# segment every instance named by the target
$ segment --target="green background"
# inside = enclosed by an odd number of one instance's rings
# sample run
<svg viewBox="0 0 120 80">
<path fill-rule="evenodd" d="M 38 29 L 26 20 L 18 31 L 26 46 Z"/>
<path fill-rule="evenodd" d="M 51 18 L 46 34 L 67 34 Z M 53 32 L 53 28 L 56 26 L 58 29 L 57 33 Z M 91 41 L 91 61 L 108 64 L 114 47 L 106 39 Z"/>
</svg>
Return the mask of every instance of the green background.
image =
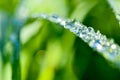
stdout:
<svg viewBox="0 0 120 80">
<path fill-rule="evenodd" d="M 30 16 L 37 13 L 57 14 L 61 16 L 72 19 L 76 19 L 83 23 L 84 25 L 88 26 L 92 26 L 96 31 L 98 30 L 109 38 L 113 38 L 114 39 L 116 43 L 120 45 L 120 23 L 119 25 L 120 19 L 118 18 L 117 20 L 116 15 L 120 17 L 120 0 L 1 0 L 0 3 L 0 59 L 0 80 L 119 80 L 120 78 L 120 72 L 118 68 L 105 59 L 95 51 L 91 48 L 79 38 L 69 31 L 58 25 L 53 23 L 51 23 L 45 20 L 33 20 L 29 19 Z"/>
</svg>

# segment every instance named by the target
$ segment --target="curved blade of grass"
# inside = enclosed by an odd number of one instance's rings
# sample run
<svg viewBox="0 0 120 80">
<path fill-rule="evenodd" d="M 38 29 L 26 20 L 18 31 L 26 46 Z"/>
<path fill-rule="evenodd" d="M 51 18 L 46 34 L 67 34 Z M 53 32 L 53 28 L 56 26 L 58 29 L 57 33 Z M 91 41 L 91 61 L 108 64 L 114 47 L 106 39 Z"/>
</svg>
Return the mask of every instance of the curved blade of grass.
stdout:
<svg viewBox="0 0 120 80">
<path fill-rule="evenodd" d="M 104 58 L 105 56 L 105 60 L 106 59 L 110 62 L 117 66 L 119 68 L 120 68 L 119 64 L 120 66 L 119 60 L 120 62 L 119 56 L 120 58 L 120 49 L 119 45 L 115 43 L 112 39 L 107 39 L 105 35 L 102 35 L 98 30 L 96 33 L 92 27 L 88 27 L 88 28 L 84 25 L 81 25 L 83 24 L 76 22 L 78 21 L 71 20 L 71 21 L 67 19 L 59 17 L 60 16 L 55 17 L 55 15 L 49 16 L 45 14 L 43 14 L 47 16 L 45 18 L 42 14 L 41 17 L 41 18 L 49 20 L 50 22 L 57 23 L 65 28 L 70 30 L 72 32 L 77 36 L 78 36 L 92 48 L 103 55 Z M 91 28 L 90 30 L 92 30 L 92 32 L 88 30 L 90 29 L 89 28 Z M 91 36 L 87 34 L 91 33 Z M 100 42 L 101 43 L 98 43 L 98 39 Z M 96 45 L 96 43 L 99 44 L 101 45 Z M 113 46 L 114 44 L 114 48 Z"/>
</svg>

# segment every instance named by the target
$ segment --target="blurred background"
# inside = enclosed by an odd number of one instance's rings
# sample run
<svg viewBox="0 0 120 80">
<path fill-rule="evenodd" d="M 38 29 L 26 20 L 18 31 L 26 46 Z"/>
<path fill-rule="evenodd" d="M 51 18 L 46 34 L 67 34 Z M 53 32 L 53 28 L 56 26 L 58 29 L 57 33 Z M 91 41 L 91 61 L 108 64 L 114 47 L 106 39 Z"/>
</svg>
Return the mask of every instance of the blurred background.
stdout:
<svg viewBox="0 0 120 80">
<path fill-rule="evenodd" d="M 105 59 L 98 53 L 92 49 L 85 43 L 83 41 L 68 30 L 65 29 L 56 24 L 51 23 L 45 20 L 33 20 L 29 18 L 32 15 L 38 13 L 57 14 L 63 17 L 65 17 L 73 19 L 73 18 L 78 20 L 87 26 L 92 26 L 95 30 L 99 30 L 109 38 L 113 38 L 114 39 L 116 43 L 120 45 L 120 24 L 119 26 L 120 18 L 120 14 L 118 14 L 120 11 L 120 0 L 0 0 L 0 80 L 119 80 L 120 78 L 120 70 L 115 66 Z M 112 7 L 110 6 L 112 3 Z M 117 19 L 116 17 L 117 14 Z"/>
</svg>

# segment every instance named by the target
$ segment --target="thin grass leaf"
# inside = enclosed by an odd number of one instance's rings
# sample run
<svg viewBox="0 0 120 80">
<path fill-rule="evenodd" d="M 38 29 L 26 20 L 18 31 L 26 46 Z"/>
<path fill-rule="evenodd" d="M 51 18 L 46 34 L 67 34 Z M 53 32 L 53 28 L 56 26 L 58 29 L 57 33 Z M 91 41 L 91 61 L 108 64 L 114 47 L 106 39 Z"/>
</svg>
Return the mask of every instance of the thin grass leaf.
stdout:
<svg viewBox="0 0 120 80">
<path fill-rule="evenodd" d="M 107 0 L 109 4 L 113 10 L 113 11 L 115 14 L 117 21 L 118 19 L 119 25 L 120 23 L 120 0 Z"/>
</svg>

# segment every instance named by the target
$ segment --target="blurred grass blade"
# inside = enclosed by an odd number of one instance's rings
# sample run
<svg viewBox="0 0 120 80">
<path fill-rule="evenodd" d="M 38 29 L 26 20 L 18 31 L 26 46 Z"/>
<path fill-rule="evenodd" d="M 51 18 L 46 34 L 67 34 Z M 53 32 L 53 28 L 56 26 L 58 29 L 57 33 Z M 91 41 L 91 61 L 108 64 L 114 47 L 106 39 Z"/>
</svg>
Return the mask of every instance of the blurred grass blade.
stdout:
<svg viewBox="0 0 120 80">
<path fill-rule="evenodd" d="M 50 40 L 47 46 L 47 49 L 43 64 L 42 66 L 44 66 L 40 68 L 42 68 L 41 71 L 42 69 L 40 76 L 39 74 L 38 80 L 53 80 L 55 75 L 55 69 L 56 69 L 59 64 L 60 66 L 61 57 L 62 53 L 61 55 L 62 52 L 60 51 L 62 51 L 60 42 L 58 41 L 53 41 L 51 42 Z"/>
<path fill-rule="evenodd" d="M 6 57 L 5 59 L 6 55 L 5 50 L 4 49 L 7 37 L 7 30 L 8 26 L 9 18 L 8 14 L 5 12 L 0 12 L 0 19 L 1 17 L 0 22 L 0 27 L 1 31 L 0 34 L 1 32 L 0 39 L 0 46 L 1 50 L 0 48 L 2 57 L 3 63 L 7 62 L 6 61 Z"/>
<path fill-rule="evenodd" d="M 30 11 L 30 14 L 37 13 L 49 13 L 47 14 L 51 13 L 49 14 L 54 13 L 61 15 L 67 15 L 68 14 L 68 10 L 66 4 L 66 0 L 34 0 L 32 3 L 31 0 L 25 0 L 27 1 L 27 5 Z"/>
<path fill-rule="evenodd" d="M 31 36 L 30 39 L 24 44 L 22 44 L 21 57 L 21 64 L 22 76 L 22 80 L 26 80 L 27 76 L 29 73 L 28 74 L 29 65 L 31 69 L 30 63 L 33 57 L 33 56 L 36 52 L 36 51 L 40 50 L 43 46 L 46 46 L 44 45 L 47 40 L 48 40 L 50 32 L 47 26 L 48 25 L 50 24 L 46 23 L 46 24 L 43 22 L 41 22 L 39 26 L 39 24 L 37 25 L 38 31 L 37 31 L 32 35 L 31 33 L 32 38 Z M 24 34 L 23 28 L 22 30 L 21 37 L 21 39 L 25 40 L 23 38 L 24 36 L 22 34 Z M 27 26 L 29 29 L 30 30 L 31 27 L 29 25 Z M 34 26 L 33 24 L 30 25 L 34 27 Z M 26 34 L 29 33 L 29 30 L 27 33 L 24 33 Z M 35 43 L 33 44 L 31 46 L 31 43 Z M 42 27 L 43 26 L 45 27 Z M 40 28 L 41 27 L 43 28 Z"/>
<path fill-rule="evenodd" d="M 12 61 L 11 64 L 12 62 L 12 80 L 17 80 L 15 79 L 20 80 L 21 80 L 21 75 L 20 62 L 20 30 L 22 26 L 22 24 L 20 20 L 15 18 L 14 20 L 13 18 L 13 23 L 11 27 L 13 28 L 11 28 L 12 30 L 12 34 L 11 32 L 10 38 L 13 48 L 12 59 L 11 57 Z"/>
<path fill-rule="evenodd" d="M 73 0 L 73 3 L 76 4 L 77 4 L 77 5 L 73 11 L 71 15 L 71 18 L 73 18 L 77 19 L 81 21 L 83 21 L 85 17 L 86 17 L 88 13 L 92 8 L 96 6 L 99 1 L 100 0 L 78 0 L 80 1 L 76 0 Z"/>
<path fill-rule="evenodd" d="M 120 0 L 107 0 L 113 10 L 113 12 L 114 12 L 116 17 L 119 22 L 119 26 L 120 24 Z"/>
<path fill-rule="evenodd" d="M 2 27 L 1 23 L 1 19 L 2 15 L 0 13 L 0 80 L 2 80 L 2 57 L 1 53 L 2 55 L 1 49 L 2 45 L 1 44 L 2 34 L 2 30 L 1 25 Z"/>
<path fill-rule="evenodd" d="M 9 59 L 8 57 L 7 59 L 8 56 L 6 48 L 5 49 L 7 42 L 8 38 L 7 33 L 8 33 L 8 29 L 10 17 L 8 13 L 3 11 L 0 11 L 0 54 L 1 58 L 0 56 L 1 60 L 0 64 L 1 66 L 1 77 L 2 79 L 0 80 L 12 80 L 7 78 L 10 78 L 11 74 L 11 72 L 10 69 L 11 71 L 10 67 L 11 69 Z M 10 73 L 8 73 L 9 70 Z M 9 65 L 7 65 L 8 63 Z M 7 77 L 6 75 L 7 73 Z"/>
</svg>

